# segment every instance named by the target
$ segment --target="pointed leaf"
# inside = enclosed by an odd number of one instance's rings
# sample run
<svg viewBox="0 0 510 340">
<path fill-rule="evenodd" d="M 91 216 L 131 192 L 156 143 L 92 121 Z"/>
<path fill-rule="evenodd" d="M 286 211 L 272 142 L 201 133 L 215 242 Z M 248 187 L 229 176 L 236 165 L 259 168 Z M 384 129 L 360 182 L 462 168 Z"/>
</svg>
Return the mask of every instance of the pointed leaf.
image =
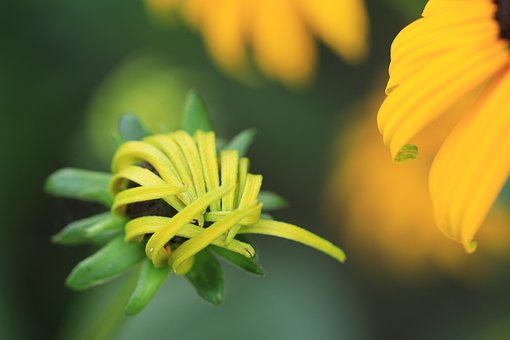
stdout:
<svg viewBox="0 0 510 340">
<path fill-rule="evenodd" d="M 68 225 L 52 238 L 53 242 L 65 245 L 92 244 L 98 244 L 103 242 L 121 232 L 124 222 L 117 217 L 113 216 L 110 212 L 106 212 L 73 222 Z"/>
<path fill-rule="evenodd" d="M 45 189 L 48 193 L 56 196 L 76 199 L 101 203 L 109 207 L 113 200 L 108 189 L 108 185 L 112 175 L 107 173 L 71 168 L 65 168 L 56 171 L 47 178 L 45 185 Z"/>
<path fill-rule="evenodd" d="M 246 153 L 249 147 L 252 143 L 255 137 L 256 133 L 256 129 L 248 129 L 241 132 L 234 137 L 224 148 L 224 150 L 237 150 L 239 157 L 243 157 Z"/>
<path fill-rule="evenodd" d="M 169 266 L 158 268 L 154 267 L 151 260 L 147 258 L 144 262 L 142 267 L 140 273 L 136 287 L 129 301 L 125 311 L 127 315 L 133 315 L 139 313 L 152 299 L 156 294 L 159 289 L 169 276 L 170 270 Z"/>
<path fill-rule="evenodd" d="M 186 101 L 183 116 L 183 127 L 185 131 L 192 135 L 198 130 L 207 131 L 211 131 L 212 129 L 208 114 L 203 99 L 196 93 L 197 92 L 193 90 L 189 92 Z"/>
<path fill-rule="evenodd" d="M 71 288 L 78 290 L 83 290 L 109 281 L 126 271 L 133 266 L 141 261 L 145 258 L 145 253 L 143 244 L 139 243 L 125 243 L 123 235 L 119 235 L 94 254 L 80 262 L 72 271 L 66 280 L 66 284 Z"/>
<path fill-rule="evenodd" d="M 281 196 L 275 193 L 268 191 L 261 191 L 257 197 L 258 201 L 262 203 L 263 205 L 263 210 L 265 211 L 269 211 L 276 210 L 288 207 L 288 202 Z"/>
<path fill-rule="evenodd" d="M 204 250 L 195 255 L 195 259 L 193 267 L 186 275 L 188 279 L 193 285 L 200 296 L 207 301 L 217 306 L 221 305 L 224 295 L 223 277 L 221 267 L 217 259 L 207 250 Z"/>
<path fill-rule="evenodd" d="M 253 258 L 249 258 L 242 255 L 217 246 L 210 246 L 209 248 L 213 250 L 217 254 L 235 266 L 248 272 L 258 276 L 264 276 L 264 272 L 259 264 L 255 262 Z"/>
<path fill-rule="evenodd" d="M 138 140 L 142 139 L 150 134 L 148 130 L 134 113 L 127 113 L 122 115 L 118 123 L 118 128 L 120 137 L 125 141 Z"/>
</svg>

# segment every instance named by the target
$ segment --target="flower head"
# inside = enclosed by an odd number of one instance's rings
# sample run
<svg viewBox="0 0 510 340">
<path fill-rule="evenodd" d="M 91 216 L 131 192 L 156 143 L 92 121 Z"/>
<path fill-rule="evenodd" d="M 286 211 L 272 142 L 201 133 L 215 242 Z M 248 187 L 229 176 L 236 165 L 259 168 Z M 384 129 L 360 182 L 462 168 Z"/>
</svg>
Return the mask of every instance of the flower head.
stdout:
<svg viewBox="0 0 510 340">
<path fill-rule="evenodd" d="M 508 0 L 429 0 L 423 12 L 423 17 L 403 29 L 392 44 L 391 53 L 390 78 L 386 91 L 388 95 L 380 109 L 378 119 L 379 128 L 396 161 L 419 133 L 439 118 L 454 121 L 454 127 L 449 131 L 432 164 L 429 177 L 429 188 L 437 223 L 441 231 L 450 238 L 461 243 L 468 252 L 475 251 L 476 243 L 472 240 L 497 197 L 508 176 L 510 165 L 510 140 L 508 133 L 510 126 L 510 109 L 506 102 L 510 83 L 509 61 L 510 55 L 508 45 L 510 13 Z M 450 108 L 466 105 L 458 116 L 452 116 Z M 475 101 L 466 106 L 472 96 L 477 96 Z"/>
<path fill-rule="evenodd" d="M 185 130 L 159 134 L 148 134 L 134 116 L 126 116 L 120 123 L 121 135 L 125 136 L 113 158 L 111 174 L 69 169 L 59 171 L 49 177 L 46 190 L 56 195 L 98 201 L 110 207 L 111 212 L 72 223 L 55 236 L 54 240 L 64 244 L 91 243 L 107 243 L 102 249 L 76 266 L 66 281 L 71 288 L 84 289 L 108 281 L 146 258 L 138 279 L 138 284 L 127 307 L 128 314 L 137 313 L 150 300 L 167 277 L 171 268 L 176 273 L 187 277 L 203 298 L 215 304 L 220 304 L 223 297 L 221 269 L 211 251 L 241 268 L 258 275 L 263 274 L 260 266 L 253 260 L 255 250 L 242 234 L 262 234 L 286 238 L 320 250 L 341 262 L 345 260 L 344 252 L 331 243 L 295 225 L 276 221 L 262 214 L 262 209 L 280 208 L 285 201 L 278 196 L 268 192 L 260 192 L 262 176 L 249 173 L 249 159 L 242 156 L 254 135 L 252 131 L 243 132 L 218 152 L 215 134 L 210 130 L 202 101 L 192 93 L 186 108 Z"/>
<path fill-rule="evenodd" d="M 254 60 L 267 76 L 289 84 L 302 84 L 312 76 L 317 57 L 317 50 L 312 36 L 316 36 L 349 62 L 359 61 L 367 52 L 367 21 L 365 9 L 362 0 L 338 1 L 334 0 L 202 0 L 147 0 L 148 8 L 157 13 L 166 11 L 176 7 L 181 9 L 187 21 L 200 30 L 204 36 L 207 47 L 214 60 L 225 70 L 233 74 L 245 73 L 248 67 L 247 45 L 252 49 Z"/>
</svg>

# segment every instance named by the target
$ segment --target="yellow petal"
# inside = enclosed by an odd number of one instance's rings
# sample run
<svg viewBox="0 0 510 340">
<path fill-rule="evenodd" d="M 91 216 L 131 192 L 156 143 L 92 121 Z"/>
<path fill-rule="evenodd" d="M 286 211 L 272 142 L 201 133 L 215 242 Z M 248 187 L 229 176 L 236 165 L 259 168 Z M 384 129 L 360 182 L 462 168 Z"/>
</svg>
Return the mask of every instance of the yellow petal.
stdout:
<svg viewBox="0 0 510 340">
<path fill-rule="evenodd" d="M 140 242 L 146 234 L 152 234 L 167 226 L 171 219 L 170 217 L 156 216 L 145 216 L 131 220 L 126 224 L 125 231 L 126 231 L 125 240 L 128 242 L 136 241 Z M 211 242 L 211 244 L 222 247 L 245 256 L 252 256 L 256 252 L 250 244 L 235 239 L 231 242 L 227 244 L 224 241 L 224 237 L 220 236 Z M 178 236 L 190 239 L 198 235 L 204 231 L 204 228 L 188 223 L 175 234 Z"/>
<path fill-rule="evenodd" d="M 486 90 L 480 101 L 480 106 L 474 109 L 462 119 L 445 141 L 438 153 L 431 168 L 430 177 L 430 190 L 438 224 L 441 231 L 451 238 L 463 244 L 467 252 L 474 251 L 472 240 L 498 195 L 507 178 L 510 167 L 510 139 L 508 135 L 510 128 L 510 106 L 508 106 L 508 88 L 510 88 L 510 73 L 506 67 L 501 73 L 503 77 L 497 77 Z"/>
<path fill-rule="evenodd" d="M 217 64 L 230 73 L 242 72 L 247 68 L 246 64 L 247 60 L 245 42 L 246 38 L 246 23 L 247 17 L 245 1 L 232 0 L 201 1 L 200 17 L 201 21 L 201 25 L 208 50 Z"/>
<path fill-rule="evenodd" d="M 368 23 L 367 16 L 363 1 L 359 0 L 340 1 L 336 0 L 324 0 L 320 1 L 314 0 L 297 0 L 296 2 L 298 9 L 303 17 L 314 33 L 330 46 L 340 55 L 350 62 L 355 62 L 365 57 L 368 49 L 367 39 L 368 33 Z"/>
<path fill-rule="evenodd" d="M 478 87 L 506 63 L 508 58 L 507 43 L 501 41 L 478 49 L 458 49 L 447 54 L 435 62 L 417 72 L 404 83 L 390 93 L 379 110 L 378 119 L 379 128 L 383 135 L 385 143 L 390 147 L 393 158 L 397 156 L 400 149 L 406 144 L 419 132 L 442 114 L 463 96 Z"/>
<path fill-rule="evenodd" d="M 215 136 L 214 132 L 209 132 L 197 131 L 195 136 L 199 151 L 207 191 L 215 191 L 219 186 L 219 176 L 218 161 L 217 161 Z M 220 201 L 214 201 L 210 206 L 210 211 L 217 211 L 221 210 Z"/>
<path fill-rule="evenodd" d="M 235 189 L 237 184 L 238 168 L 238 164 L 239 160 L 238 156 L 238 152 L 234 150 L 226 150 L 221 152 L 221 182 L 222 186 L 233 186 Z M 221 198 L 222 211 L 230 211 L 234 210 L 235 206 L 235 191 L 233 190 Z"/>
<path fill-rule="evenodd" d="M 147 243 L 145 249 L 147 256 L 151 258 L 155 266 L 161 266 L 165 263 L 162 262 L 163 257 L 159 255 L 165 250 L 163 248 L 168 241 L 176 235 L 178 231 L 195 218 L 199 214 L 206 210 L 207 207 L 214 201 L 220 198 L 233 189 L 233 187 L 222 186 L 215 191 L 207 193 L 196 200 L 173 216 L 169 222 L 165 227 L 154 233 Z"/>
<path fill-rule="evenodd" d="M 344 252 L 330 242 L 306 230 L 291 224 L 276 221 L 266 220 L 262 220 L 253 225 L 245 226 L 241 227 L 238 233 L 241 234 L 260 234 L 274 236 L 290 240 L 301 243 L 319 250 L 341 262 L 344 262 L 346 258 Z"/>
<path fill-rule="evenodd" d="M 316 58 L 316 49 L 313 39 L 298 15 L 299 14 L 293 5 L 291 0 L 258 0 L 257 10 L 253 14 L 253 47 L 255 60 L 260 67 L 268 76 L 292 85 L 301 85 L 309 81 L 313 72 Z"/>
<path fill-rule="evenodd" d="M 156 199 L 160 199 L 175 195 L 185 190 L 182 186 L 175 186 L 167 184 L 162 185 L 152 186 L 145 186 L 137 187 L 129 189 L 122 191 L 116 195 L 112 207 L 112 211 L 116 214 L 121 214 L 123 209 L 126 206 L 133 203 L 147 201 Z"/>
<path fill-rule="evenodd" d="M 237 209 L 229 214 L 219 221 L 204 229 L 201 234 L 185 242 L 174 251 L 170 257 L 169 262 L 175 271 L 190 257 L 194 255 L 212 243 L 212 241 L 216 239 L 245 217 L 261 209 L 261 204 L 257 205 L 252 205 L 249 207 Z M 254 255 L 250 253 L 250 257 Z"/>
</svg>

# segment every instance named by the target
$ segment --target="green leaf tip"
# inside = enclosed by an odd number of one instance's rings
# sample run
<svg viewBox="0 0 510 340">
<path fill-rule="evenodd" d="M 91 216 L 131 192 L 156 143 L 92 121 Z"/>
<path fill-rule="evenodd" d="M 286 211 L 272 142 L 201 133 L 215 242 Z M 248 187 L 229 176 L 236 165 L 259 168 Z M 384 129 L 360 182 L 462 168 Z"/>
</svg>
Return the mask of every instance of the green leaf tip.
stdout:
<svg viewBox="0 0 510 340">
<path fill-rule="evenodd" d="M 281 196 L 275 193 L 268 191 L 261 191 L 257 197 L 258 201 L 262 203 L 263 205 L 263 211 L 271 211 L 285 208 L 289 206 L 288 201 Z"/>
<path fill-rule="evenodd" d="M 262 268 L 259 264 L 255 262 L 253 258 L 249 258 L 242 255 L 217 246 L 210 246 L 209 248 L 228 262 L 237 267 L 249 273 L 253 274 L 257 276 L 265 276 Z"/>
<path fill-rule="evenodd" d="M 144 262 L 139 275 L 136 287 L 125 309 L 125 314 L 129 316 L 139 313 L 154 297 L 161 286 L 167 279 L 170 273 L 170 267 L 166 266 L 161 268 L 154 267 L 151 260 L 147 258 Z"/>
<path fill-rule="evenodd" d="M 55 235 L 52 237 L 52 241 L 59 244 L 66 245 L 93 244 L 99 244 L 109 240 L 114 236 L 122 232 L 124 223 L 117 217 L 113 216 L 110 212 L 107 212 L 72 222 Z"/>
<path fill-rule="evenodd" d="M 67 286 L 76 290 L 84 290 L 107 282 L 122 274 L 141 261 L 145 258 L 145 253 L 142 244 L 136 243 L 126 243 L 122 234 L 113 239 L 102 248 L 89 257 L 81 261 L 72 271 L 66 280 Z"/>
<path fill-rule="evenodd" d="M 94 202 L 101 203 L 108 207 L 112 204 L 113 199 L 109 191 L 108 186 L 112 175 L 107 173 L 71 168 L 63 168 L 55 172 L 48 177 L 45 183 L 45 191 L 50 194 L 55 196 L 75 199 Z"/>
<path fill-rule="evenodd" d="M 185 104 L 183 115 L 183 127 L 185 131 L 192 135 L 198 130 L 207 131 L 212 131 L 212 128 L 205 104 L 203 100 L 197 93 L 195 90 L 191 90 L 188 95 Z"/>
<path fill-rule="evenodd" d="M 394 162 L 398 164 L 400 164 L 416 159 L 418 156 L 418 148 L 416 145 L 412 144 L 406 144 L 400 149 L 395 157 Z"/>
<path fill-rule="evenodd" d="M 222 304 L 224 296 L 224 289 L 223 276 L 221 266 L 217 259 L 207 250 L 203 250 L 195 255 L 195 258 L 193 266 L 186 276 L 196 290 L 200 297 L 214 305 L 219 306 Z"/>
<path fill-rule="evenodd" d="M 125 113 L 120 117 L 118 124 L 118 131 L 120 136 L 124 141 L 139 140 L 150 135 L 150 133 L 140 120 L 136 114 L 132 113 Z"/>
<path fill-rule="evenodd" d="M 243 157 L 246 154 L 249 147 L 253 142 L 256 135 L 256 129 L 248 129 L 243 131 L 242 131 L 235 136 L 223 149 L 226 150 L 237 150 L 239 157 Z"/>
</svg>

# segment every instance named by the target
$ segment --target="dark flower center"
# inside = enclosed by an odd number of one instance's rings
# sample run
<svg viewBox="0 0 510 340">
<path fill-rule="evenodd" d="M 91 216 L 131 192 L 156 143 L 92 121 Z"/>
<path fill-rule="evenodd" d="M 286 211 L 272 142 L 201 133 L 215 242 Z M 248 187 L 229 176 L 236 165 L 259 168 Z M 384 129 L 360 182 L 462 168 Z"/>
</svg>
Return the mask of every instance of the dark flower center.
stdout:
<svg viewBox="0 0 510 340">
<path fill-rule="evenodd" d="M 495 0 L 494 2 L 496 3 L 498 8 L 495 17 L 499 25 L 500 29 L 500 37 L 506 39 L 510 39 L 510 0 Z"/>
</svg>

